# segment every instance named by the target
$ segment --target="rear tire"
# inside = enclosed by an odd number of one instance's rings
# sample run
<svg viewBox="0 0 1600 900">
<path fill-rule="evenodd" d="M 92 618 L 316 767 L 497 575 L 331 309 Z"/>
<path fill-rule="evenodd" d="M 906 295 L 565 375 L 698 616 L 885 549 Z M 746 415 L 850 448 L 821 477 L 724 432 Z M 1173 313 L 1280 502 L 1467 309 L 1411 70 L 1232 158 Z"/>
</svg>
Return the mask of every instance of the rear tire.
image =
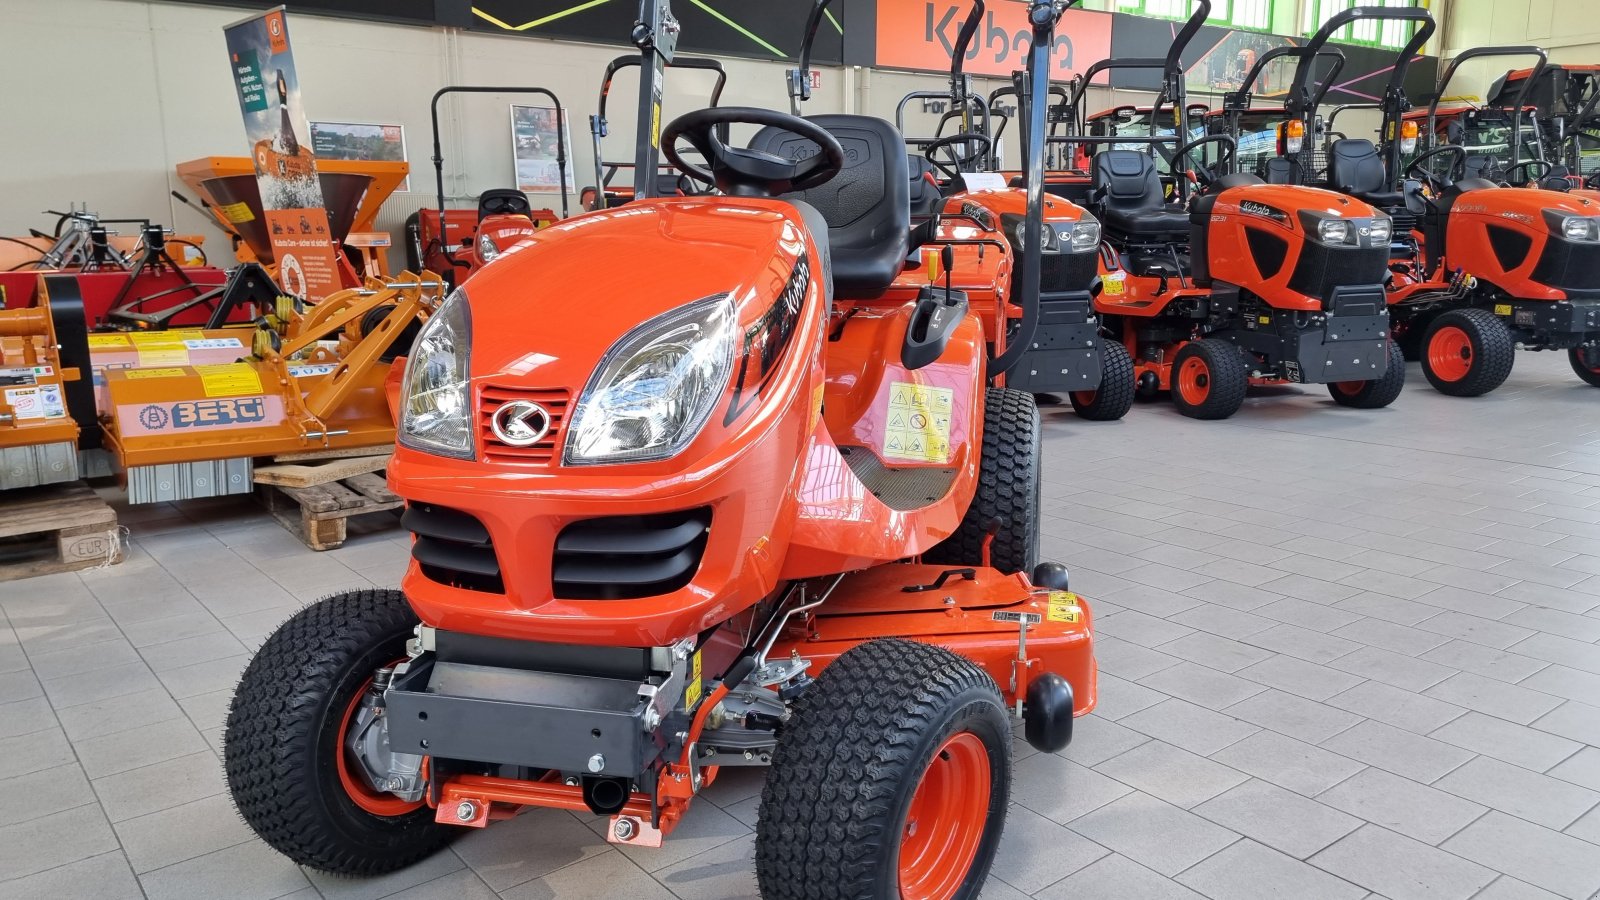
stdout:
<svg viewBox="0 0 1600 900">
<path fill-rule="evenodd" d="M 762 794 L 756 840 L 756 868 L 761 897 L 770 900 L 898 900 L 903 896 L 944 900 L 971 900 L 983 888 L 1003 830 L 1011 775 L 1011 735 L 1003 701 L 991 677 L 978 665 L 942 647 L 898 639 L 868 641 L 851 649 L 826 668 L 796 704 L 778 742 Z"/>
<path fill-rule="evenodd" d="M 1575 373 L 1581 379 L 1592 386 L 1600 387 L 1600 347 L 1589 348 L 1580 347 L 1569 350 L 1569 360 Z"/>
<path fill-rule="evenodd" d="M 1328 388 L 1333 400 L 1340 405 L 1354 408 L 1371 409 L 1386 407 L 1396 400 L 1403 389 L 1406 377 L 1406 364 L 1402 349 L 1397 342 L 1391 340 L 1386 344 L 1387 367 L 1382 377 L 1373 380 L 1329 383 Z"/>
<path fill-rule="evenodd" d="M 1509 330 L 1501 320 L 1485 310 L 1469 308 L 1454 310 L 1439 315 L 1430 323 L 1421 345 L 1421 358 L 1424 374 L 1436 390 L 1449 396 L 1468 397 L 1481 396 L 1499 387 L 1511 373 L 1515 357 L 1515 348 Z"/>
<path fill-rule="evenodd" d="M 234 802 L 242 818 L 265 842 L 297 863 L 337 874 L 368 876 L 400 869 L 437 852 L 461 830 L 434 823 L 434 811 L 422 803 L 408 804 L 392 795 L 373 794 L 358 801 L 341 776 L 344 726 L 361 691 L 365 690 L 375 670 L 405 656 L 405 646 L 419 620 L 397 590 L 361 590 L 332 595 L 299 611 L 268 638 L 245 670 L 231 703 L 224 740 L 225 773 Z M 374 814 L 360 803 L 391 814 Z"/>
<path fill-rule="evenodd" d="M 990 546 L 990 565 L 1006 574 L 1031 571 L 1037 560 L 1039 540 L 1041 434 L 1040 417 L 1032 395 L 1020 390 L 991 388 L 986 391 L 983 441 L 980 453 L 979 477 L 974 498 L 956 532 L 924 554 L 925 562 L 963 566 L 983 566 L 983 550 L 993 524 L 999 524 Z"/>
<path fill-rule="evenodd" d="M 1121 419 L 1132 407 L 1136 390 L 1133 361 L 1126 348 L 1118 342 L 1101 338 L 1102 369 L 1100 386 L 1095 390 L 1069 392 L 1069 399 L 1077 415 L 1089 421 L 1112 421 Z"/>
<path fill-rule="evenodd" d="M 1175 354 L 1171 377 L 1171 397 L 1179 412 L 1192 418 L 1207 420 L 1225 419 L 1234 414 L 1243 404 L 1249 381 L 1244 359 L 1236 346 L 1222 339 L 1204 339 L 1187 343 Z"/>
</svg>

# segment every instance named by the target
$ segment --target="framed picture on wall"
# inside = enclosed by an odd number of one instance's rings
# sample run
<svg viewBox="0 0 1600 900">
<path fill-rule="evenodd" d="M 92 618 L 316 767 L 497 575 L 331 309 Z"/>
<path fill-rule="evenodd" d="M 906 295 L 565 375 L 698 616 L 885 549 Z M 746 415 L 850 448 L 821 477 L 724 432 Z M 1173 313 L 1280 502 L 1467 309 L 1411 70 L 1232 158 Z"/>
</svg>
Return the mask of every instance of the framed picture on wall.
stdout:
<svg viewBox="0 0 1600 900">
<path fill-rule="evenodd" d="M 561 190 L 561 180 L 557 165 L 558 148 L 557 135 L 558 116 L 554 107 L 528 106 L 514 104 L 510 106 L 512 123 L 512 148 L 517 188 L 525 192 L 556 192 Z M 570 191 L 575 184 L 570 119 L 562 123 L 564 127 L 562 133 L 567 151 L 566 172 L 566 185 Z"/>
<path fill-rule="evenodd" d="M 374 160 L 400 162 L 408 162 L 404 127 L 399 125 L 323 122 L 312 121 L 310 125 L 313 151 L 318 159 L 345 160 Z M 409 175 L 396 190 L 409 192 Z"/>
</svg>

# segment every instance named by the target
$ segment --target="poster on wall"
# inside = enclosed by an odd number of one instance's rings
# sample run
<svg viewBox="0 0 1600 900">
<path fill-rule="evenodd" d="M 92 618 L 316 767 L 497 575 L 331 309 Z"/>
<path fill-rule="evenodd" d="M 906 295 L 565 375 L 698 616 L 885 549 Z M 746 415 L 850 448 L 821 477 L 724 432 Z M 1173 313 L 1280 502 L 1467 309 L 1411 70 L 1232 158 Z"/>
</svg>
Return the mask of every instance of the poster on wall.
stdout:
<svg viewBox="0 0 1600 900">
<path fill-rule="evenodd" d="M 876 12 L 876 65 L 885 67 L 948 72 L 959 34 L 972 5 L 964 0 L 878 0 Z M 968 74 L 1006 77 L 1024 68 L 1031 43 L 1031 28 L 1027 20 L 1027 5 L 1020 3 L 990 3 L 968 50 L 964 70 Z M 1052 60 L 1051 80 L 1064 81 L 1085 70 L 1089 65 L 1110 56 L 1113 14 L 1080 10 L 1068 10 L 1059 22 Z"/>
<path fill-rule="evenodd" d="M 557 130 L 559 121 L 567 152 L 565 183 L 569 187 L 575 184 L 570 126 L 565 116 L 558 116 L 554 107 L 528 106 L 511 104 L 513 155 L 517 188 L 525 192 L 555 192 L 563 190 L 557 158 L 558 150 Z"/>
<path fill-rule="evenodd" d="M 322 122 L 312 121 L 310 127 L 314 155 L 321 160 L 338 160 L 408 162 L 404 128 L 400 125 Z M 409 192 L 409 174 L 395 191 Z"/>
<path fill-rule="evenodd" d="M 224 27 L 234 81 L 259 188 L 280 287 L 292 295 L 316 302 L 341 288 L 337 258 L 318 177 L 310 127 L 304 111 L 284 10 L 280 7 Z"/>
</svg>

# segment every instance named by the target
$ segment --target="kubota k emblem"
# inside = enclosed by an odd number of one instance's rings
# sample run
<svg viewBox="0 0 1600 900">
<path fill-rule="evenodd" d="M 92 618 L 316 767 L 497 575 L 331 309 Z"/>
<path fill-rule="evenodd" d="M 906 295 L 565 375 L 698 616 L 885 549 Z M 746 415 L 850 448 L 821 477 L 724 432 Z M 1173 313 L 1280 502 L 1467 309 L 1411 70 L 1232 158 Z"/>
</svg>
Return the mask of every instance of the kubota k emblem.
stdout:
<svg viewBox="0 0 1600 900">
<path fill-rule="evenodd" d="M 546 409 L 539 404 L 523 400 L 506 402 L 494 412 L 491 418 L 491 428 L 496 437 L 505 444 L 516 447 L 527 447 L 536 443 L 547 435 L 552 424 L 550 415 Z"/>
</svg>

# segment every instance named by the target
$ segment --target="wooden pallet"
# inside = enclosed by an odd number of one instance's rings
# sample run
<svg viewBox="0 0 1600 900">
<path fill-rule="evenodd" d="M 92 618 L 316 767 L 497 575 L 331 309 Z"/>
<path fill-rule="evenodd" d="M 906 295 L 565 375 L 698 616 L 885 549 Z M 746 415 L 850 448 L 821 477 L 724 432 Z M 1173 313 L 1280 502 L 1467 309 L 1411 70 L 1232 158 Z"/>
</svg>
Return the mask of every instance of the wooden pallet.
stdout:
<svg viewBox="0 0 1600 900">
<path fill-rule="evenodd" d="M 68 484 L 0 492 L 0 582 L 40 575 L 77 570 L 122 561 L 122 541 L 115 511 L 82 481 Z"/>
<path fill-rule="evenodd" d="M 316 461 L 296 462 L 282 462 L 282 457 L 277 457 L 274 464 L 254 467 L 253 479 L 255 483 L 294 488 L 303 488 L 337 482 L 356 476 L 382 471 L 388 464 L 393 452 L 387 450 L 374 454 L 371 448 L 363 448 L 363 454 L 349 457 L 322 458 Z"/>
<path fill-rule="evenodd" d="M 403 506 L 401 498 L 389 490 L 381 473 L 366 472 L 338 480 L 299 487 L 274 484 L 262 484 L 258 488 L 263 500 L 276 520 L 314 550 L 322 551 L 337 548 L 346 540 L 348 519 L 354 516 L 391 511 Z"/>
</svg>

